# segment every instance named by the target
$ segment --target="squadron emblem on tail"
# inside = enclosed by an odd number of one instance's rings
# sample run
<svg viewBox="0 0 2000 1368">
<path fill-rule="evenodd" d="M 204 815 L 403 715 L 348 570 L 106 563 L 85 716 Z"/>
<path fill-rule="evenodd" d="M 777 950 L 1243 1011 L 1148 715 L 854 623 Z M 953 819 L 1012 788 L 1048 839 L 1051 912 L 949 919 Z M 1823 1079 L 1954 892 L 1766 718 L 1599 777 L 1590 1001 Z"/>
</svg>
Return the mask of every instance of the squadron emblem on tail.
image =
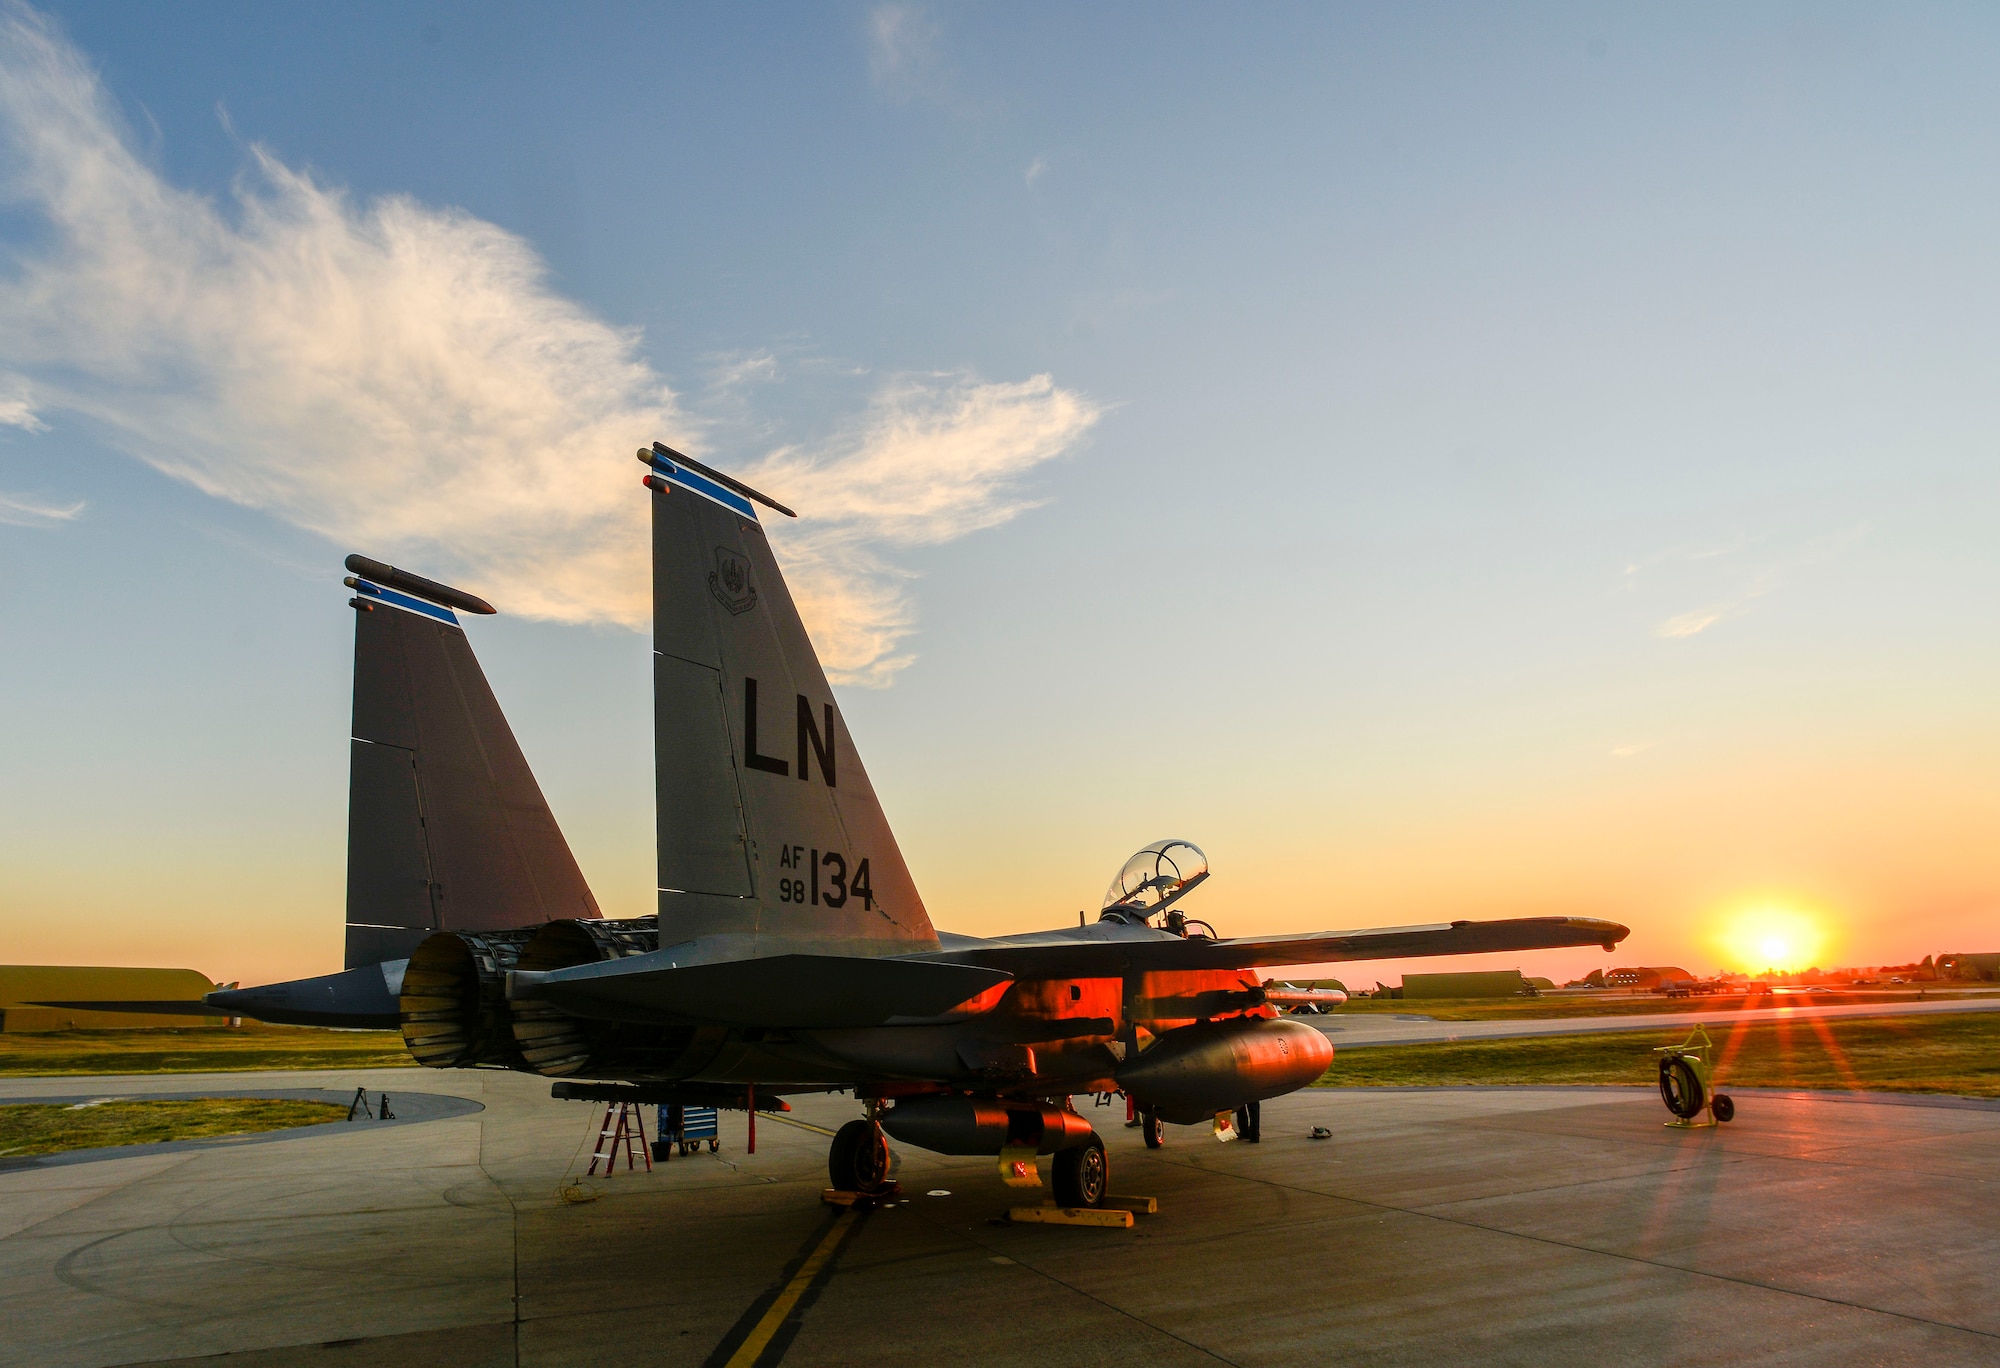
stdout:
<svg viewBox="0 0 2000 1368">
<path fill-rule="evenodd" d="M 708 574 L 707 581 L 711 592 L 719 602 L 733 614 L 741 615 L 757 605 L 757 590 L 752 582 L 749 561 L 739 553 L 727 547 L 715 547 L 715 569 Z"/>
</svg>

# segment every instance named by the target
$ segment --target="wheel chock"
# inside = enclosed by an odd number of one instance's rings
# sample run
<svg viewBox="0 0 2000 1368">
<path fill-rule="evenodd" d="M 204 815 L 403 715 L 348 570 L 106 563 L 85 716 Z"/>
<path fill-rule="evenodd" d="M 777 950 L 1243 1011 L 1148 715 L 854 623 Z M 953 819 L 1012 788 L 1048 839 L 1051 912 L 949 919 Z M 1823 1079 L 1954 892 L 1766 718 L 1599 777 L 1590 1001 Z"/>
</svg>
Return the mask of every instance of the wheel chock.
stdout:
<svg viewBox="0 0 2000 1368">
<path fill-rule="evenodd" d="M 866 1194 L 831 1188 L 822 1189 L 821 1200 L 823 1204 L 839 1207 L 872 1206 L 880 1202 L 900 1197 L 902 1190 L 899 1183 L 892 1182 L 879 1192 Z"/>
<path fill-rule="evenodd" d="M 1120 1210 L 1138 1214 L 1158 1214 L 1158 1199 L 1153 1197 L 1124 1196 L 1106 1195 L 1101 1205 L 1103 1209 Z"/>
<path fill-rule="evenodd" d="M 1066 1208 L 1049 1205 L 1010 1208 L 1008 1215 L 1011 1222 L 1019 1224 L 1038 1224 L 1131 1229 L 1135 1223 L 1132 1211 L 1109 1209 L 1108 1202 L 1106 1208 Z"/>
</svg>

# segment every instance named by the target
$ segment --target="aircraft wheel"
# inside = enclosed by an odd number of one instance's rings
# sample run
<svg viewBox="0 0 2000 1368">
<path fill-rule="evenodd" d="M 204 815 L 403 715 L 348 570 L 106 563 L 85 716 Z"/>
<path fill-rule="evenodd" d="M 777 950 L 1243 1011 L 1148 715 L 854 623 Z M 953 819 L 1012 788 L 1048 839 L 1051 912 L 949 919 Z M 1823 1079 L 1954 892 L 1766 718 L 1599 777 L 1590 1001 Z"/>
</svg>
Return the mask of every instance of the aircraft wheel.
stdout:
<svg viewBox="0 0 2000 1368">
<path fill-rule="evenodd" d="M 1726 1123 L 1732 1120 L 1734 1115 L 1734 1108 L 1733 1099 L 1727 1095 L 1718 1093 L 1712 1098 L 1711 1105 L 1712 1114 L 1718 1122 Z"/>
<path fill-rule="evenodd" d="M 1157 1149 L 1163 1146 L 1165 1138 L 1164 1122 L 1155 1113 L 1147 1112 L 1141 1115 L 1140 1122 L 1142 1129 L 1142 1136 L 1145 1146 L 1150 1149 Z"/>
<path fill-rule="evenodd" d="M 868 1194 L 879 1192 L 887 1187 L 889 1179 L 889 1151 L 886 1139 L 874 1124 L 865 1120 L 855 1120 L 844 1125 L 836 1134 L 829 1151 L 829 1174 L 832 1186 L 837 1190 Z"/>
<path fill-rule="evenodd" d="M 1674 1115 L 1684 1120 L 1692 1118 L 1700 1112 L 1705 1100 L 1703 1087 L 1692 1065 L 1683 1057 L 1671 1055 L 1662 1058 L 1658 1066 L 1659 1088 L 1663 1102 Z"/>
<path fill-rule="evenodd" d="M 1101 1206 L 1108 1191 L 1108 1160 L 1101 1139 L 1093 1132 L 1084 1144 L 1060 1151 L 1054 1157 L 1053 1186 L 1056 1205 L 1060 1207 L 1093 1208 Z"/>
</svg>

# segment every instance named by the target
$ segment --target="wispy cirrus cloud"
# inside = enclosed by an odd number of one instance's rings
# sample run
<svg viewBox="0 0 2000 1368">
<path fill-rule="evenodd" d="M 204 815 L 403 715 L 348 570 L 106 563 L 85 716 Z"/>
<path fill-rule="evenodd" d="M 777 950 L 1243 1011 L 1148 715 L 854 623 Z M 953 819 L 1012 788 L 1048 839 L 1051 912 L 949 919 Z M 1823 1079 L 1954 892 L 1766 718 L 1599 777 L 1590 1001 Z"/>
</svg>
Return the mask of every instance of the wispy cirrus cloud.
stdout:
<svg viewBox="0 0 2000 1368">
<path fill-rule="evenodd" d="M 826 653 L 850 664 L 830 668 L 842 682 L 883 685 L 911 659 L 898 648 L 913 626 L 900 575 L 877 549 L 937 545 L 1007 521 L 1035 503 L 1019 488 L 1022 475 L 1071 448 L 1100 418 L 1099 407 L 1041 375 L 1016 383 L 982 383 L 965 376 L 908 377 L 883 389 L 849 438 L 821 452 L 781 449 L 755 467 L 755 479 L 814 512 L 812 518 L 771 529 L 787 562 L 808 571 L 797 593 L 801 610 L 834 648 Z"/>
<path fill-rule="evenodd" d="M 903 99 L 928 91 L 936 77 L 940 28 L 930 13 L 920 5 L 894 0 L 874 6 L 867 15 L 868 56 L 871 76 L 877 87 Z"/>
<path fill-rule="evenodd" d="M 19 526 L 42 527 L 55 526 L 72 521 L 81 515 L 86 507 L 85 501 L 77 501 L 67 504 L 53 504 L 0 492 L 0 523 Z"/>
<path fill-rule="evenodd" d="M 1843 554 L 1864 539 L 1871 530 L 1866 523 L 1843 531 L 1814 538 L 1785 552 L 1766 557 L 1739 574 L 1733 587 L 1702 606 L 1669 616 L 1654 627 L 1652 635 L 1669 641 L 1695 637 L 1715 625 L 1745 615 L 1757 601 L 1783 588 L 1808 567 Z M 1623 572 L 1629 585 L 1641 569 L 1673 561 L 1724 561 L 1746 551 L 1753 544 L 1740 535 L 1730 543 L 1688 548 L 1628 565 Z"/>
<path fill-rule="evenodd" d="M 80 414 L 131 455 L 214 496 L 264 510 L 345 546 L 459 576 L 510 611 L 558 621 L 645 625 L 650 615 L 646 505 L 625 473 L 634 449 L 657 437 L 700 453 L 702 424 L 645 359 L 637 331 L 616 327 L 556 292 L 530 243 L 468 213 L 393 195 L 360 202 L 255 146 L 230 200 L 222 204 L 169 183 L 141 158 L 98 75 L 44 16 L 17 4 L 0 11 L 0 198 L 44 220 L 45 240 L 14 255 L 0 281 L 0 360 L 33 385 L 34 402 L 0 400 L 0 421 L 35 431 L 44 412 Z M 1011 481 L 1088 430 L 1097 410 L 1042 377 L 1010 386 L 956 378 L 892 382 L 852 433 L 822 449 L 782 451 L 766 465 L 805 484 L 777 492 L 813 518 L 800 532 L 799 595 L 833 674 L 878 683 L 893 674 L 914 621 L 906 584 L 885 551 L 915 544 L 903 506 L 930 508 L 959 536 L 1019 511 Z M 879 516 L 849 503 L 814 503 L 857 484 L 884 488 L 894 467 L 900 492 Z M 914 63 L 918 31 L 890 24 L 890 48 Z"/>
</svg>

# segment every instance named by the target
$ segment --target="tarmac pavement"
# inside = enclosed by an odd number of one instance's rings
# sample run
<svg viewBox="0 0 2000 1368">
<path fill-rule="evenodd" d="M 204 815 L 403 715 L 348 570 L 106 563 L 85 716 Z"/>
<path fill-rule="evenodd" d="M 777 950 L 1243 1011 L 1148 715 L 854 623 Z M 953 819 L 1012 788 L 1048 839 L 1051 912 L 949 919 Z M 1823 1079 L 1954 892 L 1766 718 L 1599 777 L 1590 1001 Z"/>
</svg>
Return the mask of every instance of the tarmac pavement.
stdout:
<svg viewBox="0 0 2000 1368">
<path fill-rule="evenodd" d="M 1991 1365 L 2000 1353 L 2000 1105 L 1959 1100 L 1739 1093 L 1738 1120 L 1718 1130 L 1670 1130 L 1650 1089 L 1314 1089 L 1264 1106 L 1264 1144 L 1217 1144 L 1200 1128 L 1172 1128 L 1166 1149 L 1146 1152 L 1117 1109 L 1100 1110 L 1117 1192 L 1157 1196 L 1161 1210 L 1129 1231 L 992 1224 L 1014 1200 L 984 1161 L 898 1149 L 905 1203 L 841 1220 L 820 1202 L 827 1130 L 857 1114 L 846 1097 L 798 1100 L 791 1124 L 761 1119 L 756 1156 L 744 1154 L 744 1117 L 725 1113 L 722 1150 L 591 1183 L 599 1200 L 572 1205 L 558 1191 L 594 1138 L 601 1109 L 549 1100 L 546 1083 L 517 1074 L 412 1070 L 0 1081 L 6 1098 L 317 1088 L 460 1095 L 483 1108 L 414 1124 L 340 1123 L 272 1143 L 223 1144 L 0 1172 L 0 1364 L 48 1367 L 201 1361 L 226 1367 L 747 1363 L 754 1330 L 764 1364 L 1298 1364 L 1302 1363 L 1604 1365 L 1689 1363 Z"/>
</svg>

